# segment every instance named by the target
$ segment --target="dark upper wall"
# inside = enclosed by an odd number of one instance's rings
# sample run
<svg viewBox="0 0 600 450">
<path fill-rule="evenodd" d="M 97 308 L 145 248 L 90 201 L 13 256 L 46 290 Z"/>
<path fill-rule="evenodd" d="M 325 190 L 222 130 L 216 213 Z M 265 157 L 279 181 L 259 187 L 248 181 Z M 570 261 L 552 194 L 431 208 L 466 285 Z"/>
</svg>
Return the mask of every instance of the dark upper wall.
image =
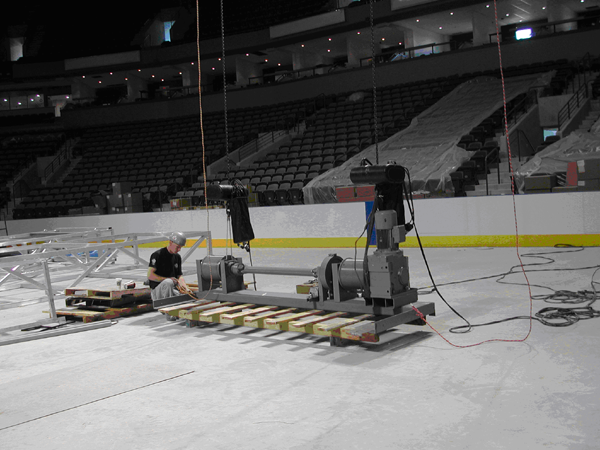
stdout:
<svg viewBox="0 0 600 450">
<path fill-rule="evenodd" d="M 370 66 L 286 83 L 233 90 L 228 91 L 228 109 L 255 107 L 315 97 L 321 94 L 329 95 L 368 89 L 372 89 L 372 75 Z M 453 75 L 499 68 L 498 48 L 495 44 L 459 51 L 421 57 L 411 60 L 385 64 L 376 69 L 376 81 L 379 86 L 393 85 Z M 501 46 L 503 67 L 562 59 L 576 60 L 587 54 L 599 55 L 596 43 L 600 41 L 600 30 L 571 32 L 528 40 L 508 43 Z M 198 97 L 190 97 L 182 99 L 118 105 L 118 106 L 63 111 L 63 120 L 67 128 L 74 128 L 113 123 L 164 118 L 199 114 Z M 204 94 L 202 100 L 204 113 L 223 110 L 223 93 Z"/>
</svg>

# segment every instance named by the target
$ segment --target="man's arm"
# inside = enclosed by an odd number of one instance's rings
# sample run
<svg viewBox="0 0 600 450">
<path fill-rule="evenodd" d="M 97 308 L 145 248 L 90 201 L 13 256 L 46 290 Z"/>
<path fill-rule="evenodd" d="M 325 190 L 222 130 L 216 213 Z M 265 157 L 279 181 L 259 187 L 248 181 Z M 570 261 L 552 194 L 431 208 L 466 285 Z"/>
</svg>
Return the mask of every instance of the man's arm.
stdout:
<svg viewBox="0 0 600 450">
<path fill-rule="evenodd" d="M 169 278 L 169 277 L 166 277 L 161 276 L 156 273 L 156 268 L 152 267 L 149 267 L 147 275 L 148 279 L 159 283 Z M 183 276 L 178 279 L 175 277 L 170 277 L 176 285 L 182 281 L 180 280 L 183 280 Z M 183 283 L 185 286 L 185 281 L 183 281 Z"/>
</svg>

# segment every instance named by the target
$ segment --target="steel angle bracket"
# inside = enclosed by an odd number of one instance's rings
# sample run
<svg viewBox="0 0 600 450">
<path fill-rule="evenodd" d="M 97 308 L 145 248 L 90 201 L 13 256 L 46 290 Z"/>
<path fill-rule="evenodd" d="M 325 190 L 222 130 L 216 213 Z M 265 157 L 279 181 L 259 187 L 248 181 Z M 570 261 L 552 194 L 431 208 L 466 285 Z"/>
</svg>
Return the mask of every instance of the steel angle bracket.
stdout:
<svg viewBox="0 0 600 450">
<path fill-rule="evenodd" d="M 412 305 L 406 305 L 402 307 L 400 312 L 392 316 L 382 318 L 376 321 L 364 321 L 355 325 L 346 326 L 342 329 L 341 338 L 352 340 L 358 340 L 372 342 L 378 342 L 380 334 L 390 329 L 403 324 L 420 325 L 425 325 L 425 322 L 417 315 L 412 306 L 416 307 L 424 316 L 430 315 L 435 316 L 435 304 L 431 302 L 417 302 Z"/>
</svg>

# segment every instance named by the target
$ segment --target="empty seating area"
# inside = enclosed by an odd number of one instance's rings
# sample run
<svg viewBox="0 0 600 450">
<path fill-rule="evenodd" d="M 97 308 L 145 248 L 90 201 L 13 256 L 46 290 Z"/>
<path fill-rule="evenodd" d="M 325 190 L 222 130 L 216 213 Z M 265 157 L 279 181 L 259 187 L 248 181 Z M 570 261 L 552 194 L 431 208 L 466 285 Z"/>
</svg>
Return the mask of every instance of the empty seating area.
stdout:
<svg viewBox="0 0 600 450">
<path fill-rule="evenodd" d="M 68 171 L 56 186 L 41 187 L 32 191 L 15 210 L 15 218 L 44 217 L 66 214 L 69 209 L 92 204 L 91 196 L 100 192 L 109 193 L 112 182 L 127 181 L 134 183 L 133 191 L 144 194 L 145 210 L 151 210 L 182 191 L 199 190 L 198 174 L 202 172 L 202 150 L 201 133 L 198 116 L 97 127 L 86 130 L 77 145 L 75 153 L 82 156 Z M 315 110 L 315 99 L 296 101 L 260 108 L 233 110 L 228 116 L 230 151 L 257 137 L 259 133 L 292 127 Z M 207 166 L 226 155 L 225 142 L 224 117 L 222 113 L 204 114 L 205 150 Z"/>
<path fill-rule="evenodd" d="M 53 156 L 64 141 L 65 137 L 63 133 L 42 133 L 44 134 L 11 135 L 1 138 L 0 149 L 2 156 L 2 166 L 0 169 L 0 185 L 4 184 L 15 176 L 19 172 L 35 161 L 38 156 Z"/>
<path fill-rule="evenodd" d="M 314 178 L 343 163 L 348 159 L 375 142 L 372 92 L 349 92 L 327 98 L 313 116 L 306 118 L 306 132 L 293 138 L 290 143 L 267 155 L 246 167 L 242 166 L 235 169 L 230 175 L 247 185 L 251 185 L 258 195 L 259 203 L 264 206 L 298 204 L 303 202 L 302 188 Z M 445 93 L 454 88 L 454 84 L 444 80 L 434 80 L 397 86 L 389 86 L 379 89 L 377 94 L 379 131 L 378 136 L 380 141 L 408 126 L 414 117 L 441 98 Z M 229 174 L 220 171 L 215 179 L 227 179 Z"/>
<path fill-rule="evenodd" d="M 67 214 L 69 209 L 93 204 L 92 196 L 110 193 L 112 182 L 127 181 L 133 184 L 133 192 L 144 194 L 144 210 L 150 211 L 176 197 L 190 197 L 194 206 L 205 204 L 202 174 L 202 145 L 198 116 L 190 116 L 90 128 L 84 131 L 76 148 L 76 159 L 55 185 L 33 189 L 14 211 L 14 218 L 43 217 Z M 345 93 L 262 107 L 230 110 L 228 114 L 228 135 L 231 152 L 265 132 L 288 129 L 292 137 L 285 145 L 247 164 L 234 165 L 229 173 L 224 171 L 208 176 L 207 183 L 218 183 L 234 178 L 251 187 L 258 194 L 259 204 L 268 206 L 303 203 L 302 189 L 314 178 L 340 165 L 375 142 L 372 91 Z M 466 74 L 406 84 L 382 87 L 377 90 L 378 122 L 378 139 L 382 141 L 410 125 L 412 119 L 431 106 L 457 86 L 473 76 L 491 74 Z M 503 110 L 498 110 L 463 137 L 458 145 L 473 153 L 471 161 L 461 168 L 463 184 L 475 183 L 483 165 L 499 161 L 499 152 L 495 134 L 503 129 Z M 206 167 L 226 156 L 223 112 L 204 114 Z M 33 158 L 56 151 L 56 142 L 47 142 L 45 147 L 32 140 L 26 150 L 17 151 L 23 158 L 20 168 Z M 506 75 L 522 75 L 568 66 L 566 61 L 550 62 L 506 69 Z M 4 140 L 3 149 L 19 148 L 20 141 Z M 4 176 L 8 176 L 13 169 L 5 164 Z"/>
</svg>

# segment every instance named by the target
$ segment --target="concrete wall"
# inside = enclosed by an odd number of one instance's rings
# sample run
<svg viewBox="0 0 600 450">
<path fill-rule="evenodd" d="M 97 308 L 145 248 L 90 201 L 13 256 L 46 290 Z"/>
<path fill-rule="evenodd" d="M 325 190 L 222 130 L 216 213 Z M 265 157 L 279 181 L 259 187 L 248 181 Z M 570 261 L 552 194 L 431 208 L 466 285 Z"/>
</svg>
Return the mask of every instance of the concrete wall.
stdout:
<svg viewBox="0 0 600 450">
<path fill-rule="evenodd" d="M 511 196 L 482 197 L 415 200 L 416 225 L 425 246 L 435 247 L 492 246 L 515 246 L 515 221 Z M 251 208 L 250 213 L 256 239 L 252 245 L 256 247 L 295 247 L 322 248 L 353 247 L 356 239 L 362 232 L 366 221 L 364 203 L 312 205 Z M 558 243 L 597 246 L 600 242 L 600 192 L 580 192 L 582 193 L 521 195 L 515 197 L 521 246 L 551 246 Z M 14 234 L 66 227 L 112 227 L 117 234 L 141 232 L 196 231 L 210 230 L 217 247 L 225 245 L 226 219 L 224 210 L 208 210 L 197 210 L 138 214 L 70 217 L 14 221 L 8 222 L 9 234 Z M 416 246 L 415 232 L 411 231 L 407 240 L 407 246 Z M 358 243 L 364 246 L 364 239 Z"/>
</svg>

